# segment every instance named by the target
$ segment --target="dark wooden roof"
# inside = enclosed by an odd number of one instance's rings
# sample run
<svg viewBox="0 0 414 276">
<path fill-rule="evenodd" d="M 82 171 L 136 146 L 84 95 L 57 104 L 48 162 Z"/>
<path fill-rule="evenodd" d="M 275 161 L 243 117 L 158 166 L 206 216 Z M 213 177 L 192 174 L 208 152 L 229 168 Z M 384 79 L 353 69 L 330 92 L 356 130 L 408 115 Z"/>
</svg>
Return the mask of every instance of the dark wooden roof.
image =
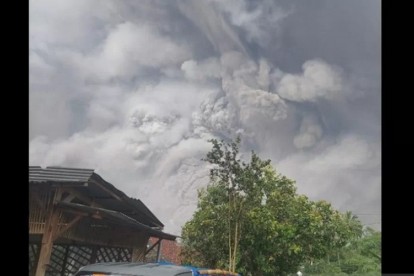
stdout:
<svg viewBox="0 0 414 276">
<path fill-rule="evenodd" d="M 29 183 L 32 185 L 49 185 L 68 186 L 75 187 L 82 194 L 90 198 L 99 205 L 108 210 L 119 212 L 133 219 L 138 222 L 151 228 L 157 228 L 162 229 L 164 225 L 160 221 L 145 205 L 141 200 L 130 197 L 105 180 L 91 169 L 86 169 L 59 167 L 50 167 L 42 168 L 39 166 L 29 166 Z"/>
<path fill-rule="evenodd" d="M 124 214 L 123 213 L 101 208 L 87 206 L 80 204 L 64 202 L 60 202 L 56 205 L 66 210 L 70 210 L 87 213 L 87 214 L 92 215 L 96 214 L 105 217 L 108 221 L 112 221 L 113 223 L 125 225 L 133 227 L 139 230 L 143 230 L 148 233 L 152 236 L 164 239 L 171 240 L 175 240 L 176 236 L 162 232 L 162 231 L 155 229 L 143 224 Z"/>
</svg>

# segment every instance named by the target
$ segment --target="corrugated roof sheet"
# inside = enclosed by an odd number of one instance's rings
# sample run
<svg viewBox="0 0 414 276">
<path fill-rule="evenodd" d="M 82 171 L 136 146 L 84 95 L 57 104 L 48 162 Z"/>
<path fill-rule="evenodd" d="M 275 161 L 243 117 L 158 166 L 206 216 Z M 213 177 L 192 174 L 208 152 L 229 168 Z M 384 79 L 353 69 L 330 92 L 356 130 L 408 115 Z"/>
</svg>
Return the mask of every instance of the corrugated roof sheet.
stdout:
<svg viewBox="0 0 414 276">
<path fill-rule="evenodd" d="M 88 182 L 94 172 L 94 169 L 79 169 L 75 168 L 55 167 L 47 167 L 44 169 L 38 166 L 29 166 L 29 182 L 45 182 L 49 181 L 68 182 Z"/>
</svg>

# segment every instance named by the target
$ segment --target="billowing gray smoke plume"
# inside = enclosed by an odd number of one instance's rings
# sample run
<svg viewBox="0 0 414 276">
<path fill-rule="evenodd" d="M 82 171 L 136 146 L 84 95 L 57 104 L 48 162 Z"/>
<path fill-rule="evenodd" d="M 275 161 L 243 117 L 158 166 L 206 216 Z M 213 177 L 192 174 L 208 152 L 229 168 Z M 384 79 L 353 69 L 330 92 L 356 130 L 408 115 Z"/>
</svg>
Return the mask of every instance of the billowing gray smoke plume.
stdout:
<svg viewBox="0 0 414 276">
<path fill-rule="evenodd" d="M 133 1 L 81 0 L 30 0 L 30 114 L 30 165 L 94 168 L 105 179 L 133 197 L 140 198 L 166 226 L 165 231 L 180 235 L 181 227 L 191 216 L 197 204 L 197 189 L 208 184 L 208 166 L 201 160 L 212 146 L 206 141 L 211 138 L 234 138 L 239 133 L 242 138 L 242 148 L 246 155 L 253 149 L 263 158 L 270 158 L 278 171 L 297 181 L 298 191 L 314 199 L 325 199 L 341 210 L 352 210 L 367 225 L 380 229 L 380 171 L 381 167 L 380 134 L 380 5 L 378 1 L 339 1 L 206 0 L 172 1 L 150 0 Z"/>
</svg>

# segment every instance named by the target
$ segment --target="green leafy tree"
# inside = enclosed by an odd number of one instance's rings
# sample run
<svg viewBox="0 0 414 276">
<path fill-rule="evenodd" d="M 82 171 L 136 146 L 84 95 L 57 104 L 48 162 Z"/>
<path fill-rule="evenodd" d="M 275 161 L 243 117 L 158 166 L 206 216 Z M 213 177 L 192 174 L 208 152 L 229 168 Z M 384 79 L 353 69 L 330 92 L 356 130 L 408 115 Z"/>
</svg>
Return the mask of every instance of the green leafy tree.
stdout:
<svg viewBox="0 0 414 276">
<path fill-rule="evenodd" d="M 235 141 L 227 143 L 223 141 L 211 140 L 213 147 L 204 160 L 214 165 L 210 172 L 210 183 L 207 188 L 199 191 L 198 207 L 191 220 L 184 225 L 182 233 L 183 243 L 182 255 L 184 262 L 197 266 L 226 268 L 232 271 L 241 272 L 245 275 L 285 275 L 296 271 L 300 265 L 322 258 L 348 242 L 351 236 L 350 224 L 346 223 L 344 215 L 333 209 L 327 201 L 312 202 L 305 196 L 296 194 L 295 182 L 276 172 L 268 160 L 262 160 L 252 151 L 249 162 L 242 161 L 239 157 L 240 138 Z"/>
<path fill-rule="evenodd" d="M 370 228 L 363 230 L 361 228 L 360 236 L 355 236 L 343 247 L 337 250 L 338 258 L 329 260 L 326 257 L 315 261 L 312 265 L 306 263 L 304 272 L 308 275 L 332 275 L 333 273 L 336 275 L 381 275 L 381 233 Z M 359 226 L 357 230 L 359 231 Z"/>
</svg>

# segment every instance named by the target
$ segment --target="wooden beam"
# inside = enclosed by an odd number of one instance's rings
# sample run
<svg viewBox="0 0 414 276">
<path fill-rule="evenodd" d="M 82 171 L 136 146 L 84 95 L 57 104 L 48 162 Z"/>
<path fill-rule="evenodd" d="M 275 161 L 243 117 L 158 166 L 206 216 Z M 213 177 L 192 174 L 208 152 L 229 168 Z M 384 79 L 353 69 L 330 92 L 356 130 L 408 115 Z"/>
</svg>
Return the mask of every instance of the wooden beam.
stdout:
<svg viewBox="0 0 414 276">
<path fill-rule="evenodd" d="M 30 194 L 30 195 L 38 205 L 39 208 L 43 211 L 45 210 L 44 203 L 41 199 L 40 199 L 38 194 L 33 192 L 33 193 Z"/>
<path fill-rule="evenodd" d="M 116 199 L 120 201 L 122 201 L 122 198 L 117 195 L 113 192 L 107 188 L 103 186 L 103 185 L 96 181 L 92 181 L 92 183 L 96 185 L 103 190 L 109 194 Z"/>
<path fill-rule="evenodd" d="M 145 255 L 145 256 L 156 246 L 161 242 L 161 239 L 158 239 L 158 241 L 152 245 L 149 249 L 146 250 Z"/>
<path fill-rule="evenodd" d="M 65 202 L 71 202 L 75 197 L 88 204 L 88 205 L 92 205 L 93 204 L 93 200 L 91 198 L 84 195 L 72 188 L 62 188 L 62 191 L 70 194 L 62 201 Z"/>
<path fill-rule="evenodd" d="M 46 272 L 47 267 L 49 263 L 51 254 L 53 247 L 53 239 L 56 232 L 59 219 L 60 211 L 54 206 L 52 206 L 49 211 L 46 221 L 45 229 L 42 238 L 41 245 L 35 276 L 44 276 Z"/>
<path fill-rule="evenodd" d="M 90 213 L 83 211 L 77 210 L 73 210 L 67 209 L 63 207 L 59 207 L 61 210 L 67 213 L 72 213 L 78 216 L 87 217 L 89 216 L 93 218 L 99 219 L 103 219 L 103 218 L 99 211 L 95 211 L 94 213 Z"/>
<path fill-rule="evenodd" d="M 74 193 L 69 193 L 62 201 L 62 202 L 66 202 L 68 203 L 72 202 L 72 200 L 76 198 L 76 195 L 72 194 Z"/>
<path fill-rule="evenodd" d="M 67 224 L 58 231 L 56 233 L 53 240 L 55 241 L 58 237 L 60 237 L 62 233 L 63 233 L 73 226 L 75 224 L 81 219 L 84 217 L 80 215 L 77 215 L 74 219 Z"/>
<path fill-rule="evenodd" d="M 58 188 L 55 189 L 54 197 L 53 200 L 53 204 L 55 204 L 60 201 L 61 201 L 63 193 L 63 189 L 62 189 L 58 187 Z"/>
</svg>

